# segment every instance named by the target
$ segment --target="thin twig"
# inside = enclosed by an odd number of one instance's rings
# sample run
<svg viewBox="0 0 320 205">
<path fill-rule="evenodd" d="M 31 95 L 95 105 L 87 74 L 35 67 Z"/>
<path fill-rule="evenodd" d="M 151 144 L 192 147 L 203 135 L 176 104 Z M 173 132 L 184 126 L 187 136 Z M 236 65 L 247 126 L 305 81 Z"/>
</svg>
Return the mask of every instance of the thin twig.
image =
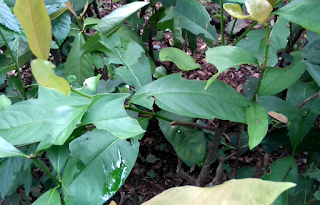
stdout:
<svg viewBox="0 0 320 205">
<path fill-rule="evenodd" d="M 195 179 L 191 176 L 182 170 L 182 161 L 178 156 L 178 161 L 177 172 L 176 170 L 177 174 L 178 174 L 192 185 L 197 186 L 199 186 L 199 184 L 198 184 L 196 179 Z"/>
<path fill-rule="evenodd" d="M 208 130 L 214 132 L 218 131 L 216 130 L 218 129 L 210 126 L 206 126 L 191 122 L 179 122 L 175 121 L 173 122 L 172 122 L 168 125 L 175 126 L 181 126 L 195 128 L 203 129 Z"/>
<path fill-rule="evenodd" d="M 300 108 L 306 104 L 310 101 L 318 97 L 319 95 L 319 93 L 317 93 L 312 96 L 308 98 L 297 107 L 298 108 Z"/>
<path fill-rule="evenodd" d="M 239 42 L 239 41 L 245 37 L 248 32 L 252 30 L 252 28 L 259 22 L 255 21 L 241 36 L 231 45 L 234 46 Z"/>
</svg>

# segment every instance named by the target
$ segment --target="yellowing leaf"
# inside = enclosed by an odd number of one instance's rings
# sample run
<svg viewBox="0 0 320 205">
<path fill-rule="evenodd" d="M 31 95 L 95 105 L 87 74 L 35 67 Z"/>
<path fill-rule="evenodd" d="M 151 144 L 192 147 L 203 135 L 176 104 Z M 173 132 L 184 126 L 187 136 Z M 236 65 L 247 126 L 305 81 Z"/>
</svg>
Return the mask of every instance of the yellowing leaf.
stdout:
<svg viewBox="0 0 320 205">
<path fill-rule="evenodd" d="M 283 114 L 272 111 L 270 111 L 269 110 L 268 115 L 275 119 L 284 123 L 288 123 L 288 118 L 284 115 Z"/>
<path fill-rule="evenodd" d="M 276 2 L 274 1 L 276 0 L 267 0 L 273 8 L 274 7 L 275 7 Z"/>
<path fill-rule="evenodd" d="M 273 9 L 272 5 L 266 0 L 246 0 L 245 3 L 247 10 L 251 17 L 261 23 L 266 23 Z"/>
<path fill-rule="evenodd" d="M 21 24 L 26 34 L 28 41 L 29 46 L 33 54 L 37 57 L 44 60 L 48 59 L 51 43 L 52 38 L 51 29 L 51 22 L 49 17 L 43 0 L 17 0 L 14 8 L 14 12 Z"/>
<path fill-rule="evenodd" d="M 244 205 L 254 204 L 265 205 L 269 205 L 284 191 L 292 187 L 296 186 L 296 184 L 289 182 L 276 182 L 258 179 L 248 178 L 247 179 L 235 180 L 231 180 L 224 183 L 220 185 L 213 187 L 205 188 L 190 186 L 178 187 L 169 189 L 165 191 L 148 201 L 141 205 L 167 205 L 171 204 L 178 205 Z"/>
<path fill-rule="evenodd" d="M 45 87 L 48 87 L 59 91 L 65 94 L 65 95 L 69 95 L 71 88 L 70 90 L 70 86 L 68 83 L 64 78 L 56 76 L 54 72 L 54 66 L 51 62 L 44 60 L 38 59 L 31 61 L 31 67 L 32 73 L 35 78 L 39 84 Z"/>
<path fill-rule="evenodd" d="M 250 16 L 251 15 L 247 15 L 243 14 L 242 10 L 239 4 L 235 4 L 227 3 L 223 5 L 224 9 L 232 16 L 239 19 L 251 19 Z"/>
</svg>

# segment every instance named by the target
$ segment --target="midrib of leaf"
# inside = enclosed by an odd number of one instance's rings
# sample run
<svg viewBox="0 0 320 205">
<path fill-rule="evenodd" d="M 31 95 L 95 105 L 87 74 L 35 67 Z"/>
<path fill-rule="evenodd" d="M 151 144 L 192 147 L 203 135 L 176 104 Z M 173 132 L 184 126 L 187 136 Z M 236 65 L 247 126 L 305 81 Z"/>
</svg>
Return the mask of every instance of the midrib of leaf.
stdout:
<svg viewBox="0 0 320 205">
<path fill-rule="evenodd" d="M 132 69 L 124 59 L 125 58 L 122 58 L 118 51 L 116 51 L 118 55 L 123 62 L 125 62 L 126 66 L 130 72 L 131 72 L 135 79 L 138 83 L 141 89 L 142 86 L 138 78 L 135 74 Z M 138 62 L 139 61 L 135 62 L 138 63 Z M 135 65 L 134 63 L 133 65 Z"/>
<path fill-rule="evenodd" d="M 35 37 L 37 47 L 41 54 L 43 54 L 43 50 L 42 52 L 40 45 L 39 44 L 38 38 L 38 34 L 37 30 L 35 26 L 35 23 L 34 16 L 31 10 L 31 0 L 27 0 L 28 2 L 29 10 L 28 8 L 29 15 L 31 19 L 31 21 L 29 22 L 31 22 Z M 33 11 L 36 12 L 38 11 Z"/>
</svg>

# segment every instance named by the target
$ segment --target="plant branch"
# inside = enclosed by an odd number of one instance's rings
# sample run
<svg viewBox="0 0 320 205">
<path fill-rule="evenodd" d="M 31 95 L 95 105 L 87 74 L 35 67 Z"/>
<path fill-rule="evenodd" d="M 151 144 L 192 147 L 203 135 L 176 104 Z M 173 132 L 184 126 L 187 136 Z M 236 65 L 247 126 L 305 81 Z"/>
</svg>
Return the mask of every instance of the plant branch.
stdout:
<svg viewBox="0 0 320 205">
<path fill-rule="evenodd" d="M 42 164 L 37 158 L 32 158 L 32 155 L 31 158 L 30 158 L 36 166 L 37 166 L 45 172 L 49 177 L 53 179 L 53 181 L 55 181 L 60 187 L 60 183 L 52 174 L 47 168 L 47 167 Z"/>
<path fill-rule="evenodd" d="M 288 53 L 290 53 L 292 50 L 292 46 L 295 45 L 295 44 L 298 40 L 301 35 L 305 29 L 303 27 L 299 29 L 295 35 L 292 41 L 291 40 L 291 44 L 290 46 L 290 42 L 288 42 L 286 48 L 285 52 Z"/>
<path fill-rule="evenodd" d="M 231 45 L 234 46 L 239 42 L 239 41 L 245 37 L 248 32 L 252 30 L 252 28 L 259 22 L 255 21 L 241 36 Z"/>
<path fill-rule="evenodd" d="M 216 154 L 226 126 L 226 121 L 220 121 L 219 126 L 216 132 L 215 131 L 215 136 L 210 145 L 209 146 L 207 155 L 203 166 L 199 175 L 197 179 L 198 183 L 202 186 L 203 185 L 207 182 L 208 176 L 209 176 L 211 163 L 214 158 Z"/>
<path fill-rule="evenodd" d="M 91 98 L 93 97 L 80 91 L 71 87 L 71 91 L 80 95 L 84 97 L 92 99 Z"/>
<path fill-rule="evenodd" d="M 22 87 L 23 85 L 22 79 L 21 75 L 17 61 L 14 56 L 11 49 L 8 44 L 7 41 L 4 36 L 2 32 L 2 30 L 0 27 L 0 35 L 4 42 L 6 47 L 7 48 L 9 53 L 11 57 L 13 62 L 14 62 L 18 75 L 19 80 L 22 84 Z M 24 100 L 26 99 L 26 95 L 25 88 L 23 86 L 22 92 L 22 93 Z"/>
<path fill-rule="evenodd" d="M 225 45 L 224 38 L 224 20 L 223 16 L 224 18 L 223 11 L 223 0 L 220 0 L 220 21 L 221 37 L 221 45 Z"/>
<path fill-rule="evenodd" d="M 195 186 L 199 186 L 199 185 L 196 179 L 195 179 L 191 176 L 182 170 L 182 161 L 178 156 L 178 164 L 176 172 L 178 174 L 192 185 Z"/>
<path fill-rule="evenodd" d="M 308 98 L 297 107 L 298 108 L 300 108 L 312 100 L 318 97 L 319 97 L 319 92 L 317 93 L 312 96 Z"/>
<path fill-rule="evenodd" d="M 124 105 L 124 108 L 129 110 L 137 112 L 141 114 L 145 114 L 150 116 L 162 119 L 166 121 L 172 122 L 175 121 L 168 118 L 162 116 L 152 112 L 144 111 L 139 109 L 133 108 L 127 105 Z"/>
<path fill-rule="evenodd" d="M 181 126 L 195 128 L 208 130 L 214 132 L 218 131 L 217 130 L 217 128 L 210 126 L 206 126 L 191 122 L 180 122 L 174 121 L 172 122 L 168 125 L 175 126 Z"/>
<path fill-rule="evenodd" d="M 227 42 L 227 46 L 229 44 L 231 37 L 233 33 L 233 31 L 237 21 L 237 17 L 234 21 L 231 31 L 231 32 L 229 36 Z"/>
</svg>

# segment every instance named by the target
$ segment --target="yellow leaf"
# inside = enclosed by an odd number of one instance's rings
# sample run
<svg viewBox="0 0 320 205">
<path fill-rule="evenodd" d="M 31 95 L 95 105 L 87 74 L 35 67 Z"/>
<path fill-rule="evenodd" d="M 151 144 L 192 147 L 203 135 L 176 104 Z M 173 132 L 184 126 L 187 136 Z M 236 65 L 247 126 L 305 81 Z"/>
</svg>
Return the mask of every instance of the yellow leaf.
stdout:
<svg viewBox="0 0 320 205">
<path fill-rule="evenodd" d="M 54 67 L 55 67 L 51 62 L 44 60 L 38 59 L 31 61 L 31 67 L 32 73 L 39 85 L 57 90 L 66 95 L 69 95 L 71 89 L 69 84 L 64 78 L 56 76 L 54 71 Z"/>
<path fill-rule="evenodd" d="M 284 123 L 288 123 L 288 118 L 285 116 L 283 114 L 272 111 L 270 111 L 269 110 L 268 115 L 275 119 Z"/>
<path fill-rule="evenodd" d="M 28 41 L 29 46 L 33 54 L 40 59 L 47 60 L 49 55 L 50 47 L 52 38 L 51 29 L 51 22 L 49 17 L 43 0 L 17 0 L 14 9 L 14 13 L 17 17 L 21 24 L 26 34 Z"/>
<path fill-rule="evenodd" d="M 71 4 L 69 3 L 71 2 L 66 2 L 65 4 L 66 6 L 75 17 L 78 18 L 77 15 L 74 10 Z"/>
<path fill-rule="evenodd" d="M 227 3 L 223 5 L 224 9 L 232 16 L 239 19 L 251 19 L 250 16 L 251 15 L 247 15 L 243 14 L 242 10 L 239 4 L 235 4 Z"/>
<path fill-rule="evenodd" d="M 251 17 L 261 23 L 266 23 L 273 9 L 272 5 L 266 0 L 246 0 L 245 3 L 247 10 Z"/>
</svg>

